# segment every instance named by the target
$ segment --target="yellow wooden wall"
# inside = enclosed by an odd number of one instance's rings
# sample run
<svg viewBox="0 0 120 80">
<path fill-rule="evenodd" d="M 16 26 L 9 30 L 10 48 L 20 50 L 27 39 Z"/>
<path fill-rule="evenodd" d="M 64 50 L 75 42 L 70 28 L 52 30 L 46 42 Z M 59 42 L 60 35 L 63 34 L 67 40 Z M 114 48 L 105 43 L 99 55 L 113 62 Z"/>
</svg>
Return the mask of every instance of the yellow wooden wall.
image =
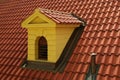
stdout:
<svg viewBox="0 0 120 80">
<path fill-rule="evenodd" d="M 28 31 L 28 60 L 32 60 L 35 61 L 33 60 L 41 61 L 43 60 L 38 60 L 38 39 L 37 41 L 38 37 L 44 36 L 46 38 L 48 45 L 48 60 L 47 61 L 51 62 L 55 62 L 56 58 L 56 33 L 55 28 L 47 28 L 41 27 L 40 29 L 36 28 L 29 28 Z"/>
<path fill-rule="evenodd" d="M 74 29 L 75 28 L 71 28 L 61 27 L 60 28 L 56 28 L 56 38 L 57 44 L 56 42 L 57 51 L 56 49 L 57 59 L 59 58 L 67 43 Z"/>
<path fill-rule="evenodd" d="M 36 61 L 34 60 L 40 61 L 44 61 L 42 60 L 38 60 L 38 41 L 37 39 L 42 36 L 44 36 L 46 38 L 48 45 L 48 59 L 47 61 L 43 60 L 46 62 L 56 62 L 60 56 L 64 48 L 72 33 L 74 29 L 75 28 L 47 28 L 41 27 L 40 29 L 36 28 L 29 28 L 28 31 L 28 60 Z"/>
</svg>

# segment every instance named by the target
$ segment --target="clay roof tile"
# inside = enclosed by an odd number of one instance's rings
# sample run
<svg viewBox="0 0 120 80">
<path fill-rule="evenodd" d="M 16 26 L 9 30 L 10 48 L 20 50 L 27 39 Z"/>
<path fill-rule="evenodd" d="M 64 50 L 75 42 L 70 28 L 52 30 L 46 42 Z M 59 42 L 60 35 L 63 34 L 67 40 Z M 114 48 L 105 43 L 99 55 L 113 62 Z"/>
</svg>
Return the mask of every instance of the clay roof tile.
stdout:
<svg viewBox="0 0 120 80">
<path fill-rule="evenodd" d="M 1 3 L 0 4 L 0 57 L 0 79 L 3 80 L 7 79 L 10 80 L 23 80 L 30 79 L 28 80 L 37 79 L 50 79 L 57 80 L 66 79 L 84 80 L 89 67 L 90 62 L 90 58 L 89 54 L 91 51 L 94 52 L 98 53 L 97 58 L 97 64 L 101 64 L 97 75 L 97 80 L 120 80 L 120 66 L 119 68 L 120 60 L 120 38 L 119 40 L 120 32 L 120 6 L 119 8 L 120 3 L 119 0 L 80 0 L 82 1 L 76 0 L 52 0 L 54 1 L 48 0 L 41 0 L 23 1 L 19 0 L 15 1 L 11 0 L 5 0 L 5 2 Z M 78 42 L 74 51 L 71 56 L 63 73 L 58 73 L 60 72 L 54 73 L 45 71 L 37 70 L 23 69 L 19 67 L 20 65 L 27 56 L 27 31 L 26 29 L 22 29 L 20 25 L 23 20 L 31 14 L 33 13 L 33 11 L 38 7 L 39 7 L 43 10 L 39 10 L 53 20 L 58 23 L 72 23 L 76 24 L 77 23 L 81 23 L 81 22 L 69 13 L 73 13 L 85 20 L 87 22 L 87 26 L 85 28 L 83 33 Z"/>
</svg>

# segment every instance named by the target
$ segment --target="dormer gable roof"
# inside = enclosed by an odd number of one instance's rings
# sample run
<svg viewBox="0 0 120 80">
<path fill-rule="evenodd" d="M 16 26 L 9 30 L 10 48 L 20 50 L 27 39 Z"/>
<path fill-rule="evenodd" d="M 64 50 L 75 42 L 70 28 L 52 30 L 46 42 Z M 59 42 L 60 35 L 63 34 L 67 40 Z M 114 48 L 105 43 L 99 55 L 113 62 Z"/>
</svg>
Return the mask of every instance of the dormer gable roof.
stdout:
<svg viewBox="0 0 120 80">
<path fill-rule="evenodd" d="M 34 12 L 33 14 L 32 14 L 26 19 L 22 22 L 22 26 L 25 27 L 29 27 L 27 26 L 31 27 L 29 26 L 33 27 L 37 26 L 38 27 L 42 26 L 43 27 L 47 26 L 48 27 L 54 27 L 58 24 L 74 24 L 78 25 L 83 22 L 81 21 L 77 18 L 75 17 L 71 14 L 70 13 L 57 11 L 45 9 L 39 8 L 37 8 Z"/>
</svg>

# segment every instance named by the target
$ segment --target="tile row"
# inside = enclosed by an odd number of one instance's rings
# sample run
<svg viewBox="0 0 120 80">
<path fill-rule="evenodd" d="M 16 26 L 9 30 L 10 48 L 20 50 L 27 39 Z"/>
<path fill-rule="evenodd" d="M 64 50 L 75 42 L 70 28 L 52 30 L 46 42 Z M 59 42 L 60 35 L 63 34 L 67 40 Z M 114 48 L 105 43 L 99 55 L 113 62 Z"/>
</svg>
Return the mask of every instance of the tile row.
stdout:
<svg viewBox="0 0 120 80">
<path fill-rule="evenodd" d="M 120 55 L 120 50 L 119 46 L 82 46 L 80 47 L 75 49 L 74 53 L 79 54 L 88 54 L 92 52 L 93 52 L 103 55 L 116 55 L 116 56 Z"/>
<path fill-rule="evenodd" d="M 118 64 L 118 66 L 106 65 L 108 66 L 104 65 L 101 65 L 100 68 L 99 72 L 98 70 L 98 75 L 106 76 L 104 75 L 106 75 L 110 77 L 116 77 L 114 76 L 120 77 L 120 66 Z"/>
<path fill-rule="evenodd" d="M 83 33 L 81 37 L 81 39 L 89 38 L 90 39 L 91 38 L 92 39 L 92 38 L 96 38 L 97 39 L 98 38 L 98 39 L 102 39 L 102 38 L 107 39 L 108 38 L 108 39 L 112 39 L 113 37 L 114 39 L 118 39 L 118 37 L 120 36 L 120 30 L 118 30 L 117 28 L 113 30 L 111 29 L 111 31 L 110 30 L 107 30 L 105 32 L 104 27 L 103 28 L 101 27 L 101 28 L 97 29 L 96 30 L 94 29 L 95 31 L 92 31 L 92 29 L 89 28 L 89 31 L 88 30 L 86 30 Z M 97 32 L 96 30 L 98 30 Z M 117 29 L 117 30 L 116 30 Z"/>
</svg>

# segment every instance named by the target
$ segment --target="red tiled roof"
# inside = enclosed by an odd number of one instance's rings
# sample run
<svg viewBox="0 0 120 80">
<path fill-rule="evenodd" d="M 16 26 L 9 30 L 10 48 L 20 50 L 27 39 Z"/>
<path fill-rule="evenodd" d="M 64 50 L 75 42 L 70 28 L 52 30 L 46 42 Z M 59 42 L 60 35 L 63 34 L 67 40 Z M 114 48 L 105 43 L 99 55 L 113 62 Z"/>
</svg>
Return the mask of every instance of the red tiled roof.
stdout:
<svg viewBox="0 0 120 80">
<path fill-rule="evenodd" d="M 42 13 L 53 20 L 58 23 L 67 23 L 76 24 L 80 24 L 81 22 L 81 21 L 74 17 L 73 16 L 72 14 L 65 12 L 56 11 L 52 10 L 44 9 L 40 8 L 40 12 Z"/>
<path fill-rule="evenodd" d="M 100 68 L 97 75 L 97 80 L 120 80 L 120 27 L 120 3 L 116 0 L 30 0 L 32 1 L 26 0 L 25 1 L 19 0 L 6 0 L 5 2 L 0 4 L 0 79 L 3 80 L 31 80 L 35 79 L 62 80 L 62 79 L 67 80 L 73 79 L 74 80 L 84 80 L 90 64 L 90 57 L 89 53 L 92 52 L 96 52 L 97 54 L 97 64 L 100 64 Z M 20 25 L 22 21 L 28 17 L 38 7 L 43 8 L 71 13 L 73 13 L 85 20 L 87 22 L 87 26 L 86 26 L 82 35 L 65 69 L 63 73 L 59 73 L 59 72 L 55 73 L 44 71 L 40 71 L 28 69 L 23 69 L 19 67 L 20 65 L 26 57 L 27 55 L 27 30 L 22 28 Z"/>
</svg>

